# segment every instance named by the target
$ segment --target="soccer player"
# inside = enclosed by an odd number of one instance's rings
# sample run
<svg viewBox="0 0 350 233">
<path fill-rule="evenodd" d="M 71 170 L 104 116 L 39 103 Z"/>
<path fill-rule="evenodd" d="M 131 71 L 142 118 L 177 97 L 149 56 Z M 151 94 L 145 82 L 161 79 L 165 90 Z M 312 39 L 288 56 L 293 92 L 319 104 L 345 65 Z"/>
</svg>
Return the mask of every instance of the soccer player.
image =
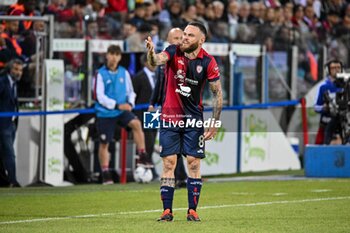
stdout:
<svg viewBox="0 0 350 233">
<path fill-rule="evenodd" d="M 177 160 L 177 154 L 183 154 L 187 157 L 188 177 L 187 183 L 188 195 L 188 202 L 187 221 L 201 221 L 196 211 L 200 195 L 202 184 L 200 169 L 200 160 L 205 157 L 204 148 L 205 140 L 209 140 L 215 137 L 218 128 L 212 125 L 204 131 L 203 125 L 199 124 L 192 125 L 186 123 L 191 122 L 203 122 L 203 117 L 202 94 L 205 83 L 208 79 L 213 96 L 213 117 L 215 121 L 219 121 L 222 107 L 222 93 L 219 69 L 214 58 L 205 51 L 202 47 L 207 35 L 207 31 L 203 24 L 196 22 L 191 22 L 185 28 L 182 41 L 180 45 L 171 45 L 157 55 L 154 51 L 154 44 L 149 36 L 146 41 L 146 46 L 148 50 L 148 61 L 152 66 L 166 64 L 165 77 L 165 97 L 163 101 L 162 108 L 160 135 L 161 156 L 163 163 L 163 169 L 161 177 L 160 192 L 164 210 L 158 221 L 173 221 L 172 205 L 175 185 L 174 172 Z"/>
<path fill-rule="evenodd" d="M 157 104 L 157 105 L 161 105 L 164 98 L 163 94 L 164 92 L 165 69 L 165 65 L 162 65 L 157 67 L 156 76 L 157 78 L 155 86 L 150 100 L 149 111 L 155 111 L 154 105 Z M 177 157 L 177 161 L 175 171 L 175 188 L 179 188 L 186 187 L 187 174 L 185 168 L 183 160 L 183 156 L 179 154 Z M 179 28 L 172 28 L 168 33 L 167 38 L 167 42 L 170 44 L 174 44 L 178 45 L 181 44 L 183 34 L 183 30 Z"/>
</svg>

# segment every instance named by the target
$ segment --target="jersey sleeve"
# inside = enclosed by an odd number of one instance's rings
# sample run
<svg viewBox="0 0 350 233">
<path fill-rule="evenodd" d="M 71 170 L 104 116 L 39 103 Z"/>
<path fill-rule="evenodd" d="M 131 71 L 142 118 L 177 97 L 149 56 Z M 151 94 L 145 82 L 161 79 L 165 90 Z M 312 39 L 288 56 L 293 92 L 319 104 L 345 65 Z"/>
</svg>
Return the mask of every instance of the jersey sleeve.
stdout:
<svg viewBox="0 0 350 233">
<path fill-rule="evenodd" d="M 207 77 L 209 82 L 210 80 L 210 82 L 218 80 L 220 76 L 220 73 L 219 68 L 214 57 L 211 57 L 211 60 L 207 68 Z"/>
<path fill-rule="evenodd" d="M 169 45 L 164 51 L 168 56 L 168 60 L 171 60 L 175 54 L 176 52 L 176 45 Z"/>
<path fill-rule="evenodd" d="M 111 110 L 115 108 L 116 102 L 115 100 L 108 97 L 105 93 L 105 87 L 102 76 L 99 72 L 97 75 L 96 82 L 96 96 L 97 100 L 100 104 L 106 108 Z"/>
</svg>

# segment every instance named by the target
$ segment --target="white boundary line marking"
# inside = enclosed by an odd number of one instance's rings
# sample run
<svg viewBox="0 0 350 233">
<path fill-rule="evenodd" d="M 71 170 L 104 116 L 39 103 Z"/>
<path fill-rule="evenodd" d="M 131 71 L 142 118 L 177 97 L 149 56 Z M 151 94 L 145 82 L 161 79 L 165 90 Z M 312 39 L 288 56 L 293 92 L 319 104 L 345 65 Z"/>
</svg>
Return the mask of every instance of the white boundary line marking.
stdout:
<svg viewBox="0 0 350 233">
<path fill-rule="evenodd" d="M 325 192 L 329 192 L 333 190 L 330 189 L 314 189 L 316 190 L 311 190 L 311 192 L 318 193 Z"/>
<path fill-rule="evenodd" d="M 271 195 L 276 196 L 281 196 L 288 195 L 288 193 L 274 193 Z"/>
<path fill-rule="evenodd" d="M 154 210 L 133 211 L 110 213 L 92 214 L 72 216 L 60 217 L 54 217 L 42 218 L 22 220 L 16 220 L 12 221 L 0 222 L 0 225 L 4 225 L 26 223 L 52 221 L 64 220 L 80 218 L 90 218 L 99 217 L 112 216 L 121 215 L 140 214 L 149 213 L 162 212 L 162 209 L 156 209 Z M 222 208 L 243 207 L 260 206 L 278 204 L 290 204 L 297 203 L 318 202 L 322 201 L 343 200 L 350 199 L 350 196 L 345 196 L 341 197 L 317 198 L 313 199 L 291 200 L 287 200 L 267 202 L 261 202 L 251 203 L 239 204 L 223 205 L 207 206 L 199 207 L 199 209 L 217 209 Z M 187 208 L 175 208 L 172 210 L 176 211 L 183 210 L 187 210 Z"/>
</svg>

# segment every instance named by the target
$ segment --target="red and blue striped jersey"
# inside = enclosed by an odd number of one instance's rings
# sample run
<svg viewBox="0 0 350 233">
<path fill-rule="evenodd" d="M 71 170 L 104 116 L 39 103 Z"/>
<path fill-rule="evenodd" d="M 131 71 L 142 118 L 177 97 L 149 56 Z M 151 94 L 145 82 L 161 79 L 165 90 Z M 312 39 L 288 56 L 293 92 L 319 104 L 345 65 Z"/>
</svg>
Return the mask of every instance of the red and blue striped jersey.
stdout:
<svg viewBox="0 0 350 233">
<path fill-rule="evenodd" d="M 201 120 L 203 116 L 202 94 L 207 80 L 210 82 L 218 80 L 220 76 L 219 68 L 213 56 L 209 55 L 202 47 L 195 59 L 191 59 L 187 58 L 177 45 L 171 45 L 165 49 L 166 54 L 168 55 L 169 59 L 166 65 L 165 74 L 165 81 L 164 85 L 165 89 L 165 95 L 162 106 L 162 118 L 166 121 L 188 119 L 196 119 Z"/>
</svg>

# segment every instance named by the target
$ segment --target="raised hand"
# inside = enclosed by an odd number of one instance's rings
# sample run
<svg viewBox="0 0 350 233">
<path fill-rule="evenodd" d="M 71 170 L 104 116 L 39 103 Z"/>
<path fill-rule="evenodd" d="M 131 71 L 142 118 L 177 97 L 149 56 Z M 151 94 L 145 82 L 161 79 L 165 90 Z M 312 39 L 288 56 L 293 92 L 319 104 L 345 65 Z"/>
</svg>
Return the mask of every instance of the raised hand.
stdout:
<svg viewBox="0 0 350 233">
<path fill-rule="evenodd" d="M 148 50 L 148 52 L 154 53 L 154 44 L 151 37 L 149 35 L 148 37 L 145 41 L 147 50 Z"/>
<path fill-rule="evenodd" d="M 147 51 L 148 49 L 147 57 L 147 61 L 151 66 L 155 66 L 165 64 L 168 60 L 169 59 L 168 55 L 164 51 L 157 54 L 155 53 L 154 48 L 154 44 L 150 36 L 145 40 Z"/>
</svg>

